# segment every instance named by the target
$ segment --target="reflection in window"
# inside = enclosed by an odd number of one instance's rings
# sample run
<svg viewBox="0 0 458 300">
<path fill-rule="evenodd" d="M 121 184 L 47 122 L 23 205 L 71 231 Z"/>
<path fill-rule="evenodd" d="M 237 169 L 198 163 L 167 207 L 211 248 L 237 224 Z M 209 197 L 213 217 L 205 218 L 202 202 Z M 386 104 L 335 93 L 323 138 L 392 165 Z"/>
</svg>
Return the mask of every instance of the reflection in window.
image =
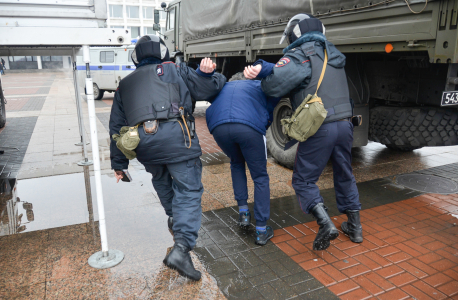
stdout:
<svg viewBox="0 0 458 300">
<path fill-rule="evenodd" d="M 139 17 L 139 7 L 137 6 L 126 6 L 126 11 L 128 19 L 129 18 L 134 18 L 138 19 Z"/>
<path fill-rule="evenodd" d="M 169 14 L 167 27 L 168 30 L 174 29 L 175 19 L 175 8 L 171 9 L 173 10 L 170 10 L 168 14 Z"/>
<path fill-rule="evenodd" d="M 131 32 L 131 38 L 136 38 L 140 36 L 140 27 L 132 26 L 133 27 L 128 27 L 128 28 Z"/>
<path fill-rule="evenodd" d="M 153 19 L 154 17 L 154 8 L 152 7 L 143 7 L 143 18 L 146 19 Z"/>
<path fill-rule="evenodd" d="M 63 61 L 63 57 L 61 56 L 51 56 L 51 61 Z"/>
<path fill-rule="evenodd" d="M 121 5 L 109 5 L 110 17 L 115 18 L 123 18 L 123 6 Z"/>
<path fill-rule="evenodd" d="M 103 63 L 110 63 L 114 62 L 114 51 L 101 51 L 100 54 L 100 62 Z"/>
<path fill-rule="evenodd" d="M 156 33 L 153 29 L 153 27 L 144 27 L 144 35 L 150 34 L 154 34 Z"/>
</svg>

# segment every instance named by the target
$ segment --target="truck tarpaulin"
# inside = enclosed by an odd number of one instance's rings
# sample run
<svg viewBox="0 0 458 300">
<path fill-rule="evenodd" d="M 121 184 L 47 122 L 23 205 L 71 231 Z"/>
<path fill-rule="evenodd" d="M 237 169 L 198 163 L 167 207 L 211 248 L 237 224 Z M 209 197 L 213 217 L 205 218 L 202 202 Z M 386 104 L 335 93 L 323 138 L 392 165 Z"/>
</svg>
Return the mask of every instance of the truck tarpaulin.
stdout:
<svg viewBox="0 0 458 300">
<path fill-rule="evenodd" d="M 291 17 L 299 13 L 311 13 L 319 17 L 331 16 L 360 11 L 370 4 L 368 0 L 307 0 L 289 1 L 267 0 L 186 0 L 182 2 L 182 14 L 184 39 L 196 38 L 216 34 L 242 30 L 253 26 L 257 27 L 274 23 L 285 22 Z M 371 7 L 366 9 L 378 9 L 389 7 L 404 5 L 408 10 L 405 0 L 374 0 Z M 425 3 L 425 0 L 409 0 L 409 4 Z"/>
</svg>

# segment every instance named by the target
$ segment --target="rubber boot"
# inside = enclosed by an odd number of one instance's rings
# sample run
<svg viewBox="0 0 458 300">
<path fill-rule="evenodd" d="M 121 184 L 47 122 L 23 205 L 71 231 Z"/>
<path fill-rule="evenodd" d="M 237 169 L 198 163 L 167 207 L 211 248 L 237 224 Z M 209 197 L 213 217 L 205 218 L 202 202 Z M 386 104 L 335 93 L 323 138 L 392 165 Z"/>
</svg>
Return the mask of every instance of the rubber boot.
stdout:
<svg viewBox="0 0 458 300">
<path fill-rule="evenodd" d="M 163 261 L 164 264 L 171 269 L 177 271 L 180 275 L 195 281 L 199 281 L 201 278 L 201 272 L 196 270 L 193 265 L 191 257 L 189 253 L 190 249 L 182 244 L 176 242 L 173 248 Z"/>
<path fill-rule="evenodd" d="M 172 230 L 173 226 L 173 217 L 169 217 L 167 222 L 169 230 L 174 231 Z"/>
<path fill-rule="evenodd" d="M 326 208 L 323 203 L 319 203 L 312 208 L 311 213 L 317 220 L 317 224 L 320 226 L 317 234 L 313 244 L 313 250 L 323 250 L 327 249 L 330 245 L 330 241 L 335 239 L 338 237 L 339 233 L 337 229 L 331 220 L 327 213 Z"/>
<path fill-rule="evenodd" d="M 362 243 L 363 239 L 362 228 L 360 220 L 360 215 L 358 210 L 347 210 L 346 212 L 348 219 L 348 221 L 341 224 L 341 228 L 343 232 L 349 236 L 351 241 L 355 243 Z"/>
</svg>

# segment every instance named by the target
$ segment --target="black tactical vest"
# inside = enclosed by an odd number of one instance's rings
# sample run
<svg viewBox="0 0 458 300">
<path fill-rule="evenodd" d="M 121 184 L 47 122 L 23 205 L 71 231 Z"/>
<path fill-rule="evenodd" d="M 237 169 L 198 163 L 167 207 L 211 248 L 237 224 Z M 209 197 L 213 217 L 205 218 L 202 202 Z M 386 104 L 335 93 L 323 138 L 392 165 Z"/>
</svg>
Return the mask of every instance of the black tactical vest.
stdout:
<svg viewBox="0 0 458 300">
<path fill-rule="evenodd" d="M 129 126 L 134 126 L 142 122 L 150 120 L 162 120 L 171 118 L 180 117 L 179 108 L 183 106 L 178 83 L 167 83 L 162 81 L 157 74 L 157 64 L 152 64 L 143 66 L 137 69 L 122 80 L 119 85 L 119 89 L 124 110 L 127 120 Z M 178 77 L 177 71 L 172 73 Z"/>
<path fill-rule="evenodd" d="M 327 123 L 351 117 L 353 112 L 352 109 L 346 75 L 344 68 L 335 68 L 328 64 L 325 73 L 323 80 L 318 91 L 318 96 L 322 99 L 324 106 L 328 113 L 324 123 Z M 305 89 L 300 91 L 293 96 L 293 109 L 299 106 L 308 94 L 315 94 L 318 82 L 322 71 L 324 60 L 317 55 L 316 56 L 314 42 L 310 43 L 304 43 L 301 47 L 308 59 L 310 60 L 312 69 L 312 76 L 308 85 Z"/>
</svg>

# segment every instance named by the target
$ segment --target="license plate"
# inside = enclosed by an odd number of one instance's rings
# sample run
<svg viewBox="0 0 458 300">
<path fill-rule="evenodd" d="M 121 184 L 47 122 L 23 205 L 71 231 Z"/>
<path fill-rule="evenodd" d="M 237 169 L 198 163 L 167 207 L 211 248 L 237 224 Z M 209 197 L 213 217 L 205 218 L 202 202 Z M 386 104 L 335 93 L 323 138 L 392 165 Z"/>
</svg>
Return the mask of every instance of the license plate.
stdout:
<svg viewBox="0 0 458 300">
<path fill-rule="evenodd" d="M 442 106 L 458 105 L 458 91 L 445 91 L 447 92 L 443 92 L 442 96 L 441 105 Z"/>
</svg>

